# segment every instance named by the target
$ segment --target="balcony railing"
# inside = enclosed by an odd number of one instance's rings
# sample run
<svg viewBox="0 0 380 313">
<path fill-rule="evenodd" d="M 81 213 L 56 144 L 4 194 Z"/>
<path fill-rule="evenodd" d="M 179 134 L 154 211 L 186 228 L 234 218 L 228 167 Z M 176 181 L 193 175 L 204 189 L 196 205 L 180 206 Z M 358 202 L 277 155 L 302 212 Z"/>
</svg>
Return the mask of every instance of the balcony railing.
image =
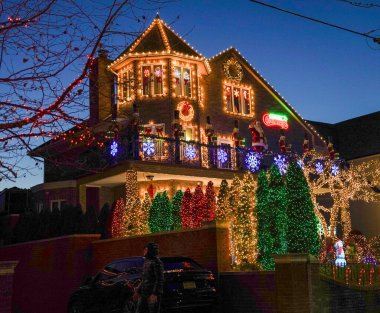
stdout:
<svg viewBox="0 0 380 313">
<path fill-rule="evenodd" d="M 249 169 L 246 159 L 248 155 L 257 156 L 258 163 L 262 163 L 265 156 L 259 155 L 254 152 L 252 148 L 236 147 L 232 147 L 228 145 L 204 144 L 193 141 L 177 140 L 170 138 L 151 135 L 140 135 L 137 140 L 132 140 L 122 144 L 121 150 L 124 151 L 122 159 L 129 159 L 171 164 L 208 168 L 231 170 L 244 171 Z M 120 160 L 120 156 L 116 159 Z M 258 165 L 257 169 L 261 166 Z"/>
</svg>

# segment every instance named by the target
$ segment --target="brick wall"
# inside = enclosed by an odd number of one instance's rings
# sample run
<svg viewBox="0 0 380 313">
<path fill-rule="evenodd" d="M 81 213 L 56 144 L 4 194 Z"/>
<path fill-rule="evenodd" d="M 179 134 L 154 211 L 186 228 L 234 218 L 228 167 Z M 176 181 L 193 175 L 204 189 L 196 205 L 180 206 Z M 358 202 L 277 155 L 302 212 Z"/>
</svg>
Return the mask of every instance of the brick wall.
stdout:
<svg viewBox="0 0 380 313">
<path fill-rule="evenodd" d="M 4 262 L 0 262 L 0 313 L 11 313 L 12 304 L 13 288 L 13 280 L 14 270 L 17 265 L 18 261 L 8 261 Z"/>
<path fill-rule="evenodd" d="M 230 270 L 230 261 L 228 249 L 228 228 L 216 227 L 211 223 L 211 225 L 201 228 L 193 230 L 185 230 L 174 232 L 168 232 L 125 238 L 96 241 L 92 244 L 93 258 L 93 263 L 92 272 L 94 274 L 105 265 L 111 261 L 120 258 L 130 256 L 141 256 L 145 245 L 149 242 L 155 242 L 160 245 L 160 256 L 187 256 L 193 258 L 203 266 L 215 272 L 218 272 Z"/>
<path fill-rule="evenodd" d="M 81 280 L 85 274 L 89 272 L 90 253 L 89 248 L 91 242 L 99 238 L 99 235 L 75 235 L 69 236 L 2 247 L 0 249 L 0 261 L 17 260 L 19 261 L 14 277 L 13 312 L 32 313 L 62 313 L 66 312 L 67 302 L 72 291 L 79 287 Z"/>
<path fill-rule="evenodd" d="M 220 284 L 220 296 L 222 303 L 220 313 L 260 313 L 272 313 L 276 312 L 275 307 L 275 272 L 253 272 L 249 273 L 237 272 L 231 272 L 229 273 L 221 273 L 219 278 Z"/>
</svg>

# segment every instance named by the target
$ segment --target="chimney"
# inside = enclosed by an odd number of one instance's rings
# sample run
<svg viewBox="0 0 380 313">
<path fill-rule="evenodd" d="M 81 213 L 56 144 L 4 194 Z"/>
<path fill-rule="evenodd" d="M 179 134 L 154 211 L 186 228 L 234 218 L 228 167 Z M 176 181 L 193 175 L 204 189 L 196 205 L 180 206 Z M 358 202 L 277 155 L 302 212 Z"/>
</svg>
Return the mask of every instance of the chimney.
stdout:
<svg viewBox="0 0 380 313">
<path fill-rule="evenodd" d="M 107 66 L 112 62 L 108 58 L 108 51 L 101 48 L 98 52 L 98 56 L 95 60 L 91 68 L 89 77 L 90 79 L 90 119 L 94 121 L 100 121 L 105 119 L 111 115 L 113 111 L 112 108 L 114 104 L 114 76 L 111 72 L 107 70 Z"/>
</svg>

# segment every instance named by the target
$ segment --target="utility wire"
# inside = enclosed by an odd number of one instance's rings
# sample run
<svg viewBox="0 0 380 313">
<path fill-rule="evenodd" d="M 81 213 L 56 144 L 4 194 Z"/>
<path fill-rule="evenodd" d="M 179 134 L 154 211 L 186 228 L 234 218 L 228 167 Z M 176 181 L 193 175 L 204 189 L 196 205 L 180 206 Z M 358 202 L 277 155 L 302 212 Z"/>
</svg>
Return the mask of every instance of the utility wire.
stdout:
<svg viewBox="0 0 380 313">
<path fill-rule="evenodd" d="M 343 27 L 336 25 L 323 21 L 310 17 L 297 13 L 283 9 L 278 7 L 255 0 L 248 0 L 251 2 L 271 8 L 282 12 L 296 16 L 312 21 L 328 26 L 342 30 L 371 39 L 376 43 L 380 44 L 380 37 L 374 37 L 370 35 L 367 34 L 369 33 L 363 33 Z"/>
</svg>

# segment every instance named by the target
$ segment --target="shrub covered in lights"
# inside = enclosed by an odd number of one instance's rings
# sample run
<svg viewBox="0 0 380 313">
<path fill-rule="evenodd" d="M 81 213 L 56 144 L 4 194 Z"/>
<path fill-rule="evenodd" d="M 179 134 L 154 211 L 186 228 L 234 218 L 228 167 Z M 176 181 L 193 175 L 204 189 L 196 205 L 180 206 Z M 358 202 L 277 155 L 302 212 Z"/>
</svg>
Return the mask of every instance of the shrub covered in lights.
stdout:
<svg viewBox="0 0 380 313">
<path fill-rule="evenodd" d="M 205 204 L 205 214 L 206 212 L 205 220 L 207 221 L 211 221 L 215 219 L 216 201 L 216 196 L 213 183 L 212 181 L 209 181 L 206 187 L 205 198 L 206 203 Z"/>
<path fill-rule="evenodd" d="M 223 179 L 220 185 L 217 202 L 215 213 L 215 216 L 216 220 L 226 220 L 230 218 L 230 212 L 229 199 L 228 195 L 229 193 L 229 189 L 228 182 L 224 179 Z"/>
<path fill-rule="evenodd" d="M 192 196 L 191 192 L 189 188 L 187 188 L 184 194 L 181 204 L 181 212 L 182 228 L 187 229 L 192 228 L 192 213 L 191 200 Z"/>
<path fill-rule="evenodd" d="M 287 192 L 284 180 L 277 165 L 273 165 L 270 170 L 269 190 L 268 195 L 268 206 L 269 210 L 268 214 L 271 215 L 273 228 L 272 228 L 274 243 L 274 247 L 273 254 L 285 254 L 287 251 L 287 239 L 286 237 L 288 220 L 287 217 Z"/>
<path fill-rule="evenodd" d="M 178 190 L 174 196 L 172 200 L 172 208 L 173 220 L 173 224 L 172 228 L 173 230 L 177 230 L 181 229 L 182 225 L 181 216 L 181 204 L 184 193 L 180 190 Z"/>
<path fill-rule="evenodd" d="M 271 230 L 273 221 L 272 216 L 268 202 L 268 196 L 269 188 L 267 175 L 265 170 L 261 170 L 258 175 L 258 183 L 256 191 L 256 196 L 255 211 L 257 219 L 258 247 L 258 262 L 261 268 L 265 270 L 274 270 L 274 261 L 272 256 L 274 248 L 274 240 L 273 235 Z"/>
<path fill-rule="evenodd" d="M 207 216 L 206 207 L 206 200 L 201 186 L 198 185 L 195 189 L 193 196 L 192 194 L 191 203 L 191 213 L 192 227 L 190 228 L 194 228 L 201 227 L 203 221 L 205 221 Z"/>
<path fill-rule="evenodd" d="M 286 177 L 287 193 L 288 201 L 287 206 L 288 228 L 287 234 L 288 252 L 293 253 L 308 253 L 317 256 L 319 252 L 319 243 L 317 219 L 315 214 L 308 184 L 300 167 L 295 162 L 291 162 Z"/>
<path fill-rule="evenodd" d="M 172 207 L 169 199 L 166 192 L 165 190 L 163 193 L 157 193 L 154 199 L 150 209 L 148 224 L 149 222 L 149 228 L 150 232 L 154 233 L 155 232 L 170 231 L 173 223 L 172 211 Z"/>
</svg>

